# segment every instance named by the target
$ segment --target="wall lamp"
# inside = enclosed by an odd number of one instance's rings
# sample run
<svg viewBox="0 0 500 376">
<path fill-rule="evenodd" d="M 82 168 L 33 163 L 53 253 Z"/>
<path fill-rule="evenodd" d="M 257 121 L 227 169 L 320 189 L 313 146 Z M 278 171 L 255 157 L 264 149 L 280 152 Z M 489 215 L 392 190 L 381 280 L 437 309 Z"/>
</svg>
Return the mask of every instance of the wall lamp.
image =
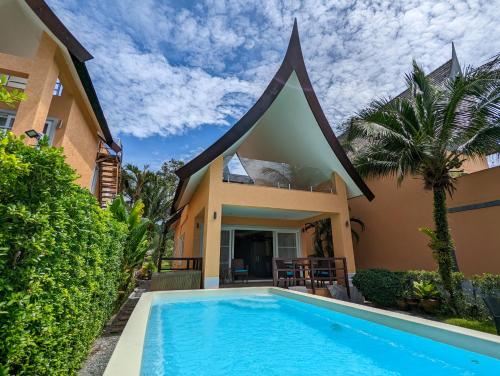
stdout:
<svg viewBox="0 0 500 376">
<path fill-rule="evenodd" d="M 43 134 L 40 133 L 33 129 L 29 130 L 24 132 L 29 138 L 33 138 L 37 140 L 40 140 L 43 135 Z"/>
</svg>

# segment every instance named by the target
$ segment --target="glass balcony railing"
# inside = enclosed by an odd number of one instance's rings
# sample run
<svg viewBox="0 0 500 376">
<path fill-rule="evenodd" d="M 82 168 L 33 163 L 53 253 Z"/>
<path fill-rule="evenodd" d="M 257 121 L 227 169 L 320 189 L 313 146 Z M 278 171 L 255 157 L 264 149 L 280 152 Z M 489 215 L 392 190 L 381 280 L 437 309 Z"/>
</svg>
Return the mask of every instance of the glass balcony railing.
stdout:
<svg viewBox="0 0 500 376">
<path fill-rule="evenodd" d="M 301 190 L 315 192 L 336 193 L 335 187 L 331 179 L 331 175 L 317 168 L 306 166 L 300 166 L 283 163 L 244 158 L 232 157 L 225 159 L 223 175 L 223 181 L 232 183 L 247 184 L 285 189 Z"/>
</svg>

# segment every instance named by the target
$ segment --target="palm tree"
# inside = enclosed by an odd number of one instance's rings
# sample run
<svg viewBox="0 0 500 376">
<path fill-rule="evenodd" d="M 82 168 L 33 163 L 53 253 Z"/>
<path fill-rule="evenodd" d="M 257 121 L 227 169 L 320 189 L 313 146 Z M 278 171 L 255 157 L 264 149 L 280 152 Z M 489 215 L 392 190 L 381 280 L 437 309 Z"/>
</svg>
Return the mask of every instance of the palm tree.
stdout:
<svg viewBox="0 0 500 376">
<path fill-rule="evenodd" d="M 144 205 L 139 198 L 129 210 L 122 195 L 118 195 L 109 206 L 109 210 L 116 219 L 121 222 L 126 224 L 128 228 L 128 234 L 125 243 L 122 261 L 122 268 L 123 278 L 120 290 L 126 292 L 132 279 L 135 269 L 139 267 L 142 263 L 149 246 L 149 242 L 147 234 L 151 222 L 147 219 L 143 217 Z"/>
<path fill-rule="evenodd" d="M 131 164 L 127 164 L 122 170 L 122 180 L 121 178 L 122 191 L 126 197 L 130 200 L 130 205 L 134 205 L 134 203 L 142 197 L 144 188 L 153 177 L 154 173 L 149 170 L 149 166 L 145 165 L 142 170 L 136 166 Z"/>
<path fill-rule="evenodd" d="M 454 250 L 448 224 L 446 199 L 448 195 L 452 196 L 455 189 L 455 177 L 462 172 L 461 168 L 464 160 L 482 157 L 500 151 L 500 76 L 498 68 L 499 62 L 498 57 L 494 62 L 477 69 L 467 69 L 465 73 L 447 81 L 441 86 L 434 84 L 425 74 L 421 67 L 413 62 L 413 72 L 407 75 L 406 80 L 411 94 L 407 97 L 399 97 L 393 100 L 378 100 L 362 111 L 351 122 L 346 131 L 346 142 L 357 147 L 354 157 L 354 163 L 360 173 L 366 177 L 396 176 L 399 184 L 408 176 L 418 176 L 423 180 L 425 189 L 432 190 L 434 203 L 433 217 L 435 229 L 425 231 L 431 236 L 430 247 L 433 251 L 444 287 L 448 293 L 451 305 L 456 308 L 455 296 L 451 277 L 453 269 L 458 268 L 454 259 Z"/>
</svg>

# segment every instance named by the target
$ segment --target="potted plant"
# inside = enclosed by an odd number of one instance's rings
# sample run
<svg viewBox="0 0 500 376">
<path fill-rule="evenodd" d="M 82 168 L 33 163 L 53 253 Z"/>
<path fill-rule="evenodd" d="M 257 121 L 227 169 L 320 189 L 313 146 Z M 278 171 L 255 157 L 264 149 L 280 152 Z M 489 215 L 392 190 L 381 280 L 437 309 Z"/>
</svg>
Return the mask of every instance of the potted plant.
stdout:
<svg viewBox="0 0 500 376">
<path fill-rule="evenodd" d="M 424 281 L 419 282 L 415 281 L 414 283 L 413 281 L 414 293 L 415 296 L 420 299 L 420 306 L 424 311 L 424 312 L 432 314 L 436 313 L 439 308 L 440 303 L 439 298 L 439 291 L 433 283 Z"/>
<path fill-rule="evenodd" d="M 409 297 L 407 291 L 403 291 L 397 298 L 396 300 L 396 304 L 398 308 L 398 309 L 406 311 L 410 309 L 410 306 L 408 302 L 409 301 Z"/>
</svg>

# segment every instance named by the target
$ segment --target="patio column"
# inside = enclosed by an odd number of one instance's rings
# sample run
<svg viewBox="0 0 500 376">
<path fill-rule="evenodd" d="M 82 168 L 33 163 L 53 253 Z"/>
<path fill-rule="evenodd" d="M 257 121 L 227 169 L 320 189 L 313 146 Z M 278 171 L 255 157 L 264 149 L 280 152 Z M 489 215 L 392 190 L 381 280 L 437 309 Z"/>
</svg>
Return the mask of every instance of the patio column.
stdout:
<svg viewBox="0 0 500 376">
<path fill-rule="evenodd" d="M 332 177 L 334 181 L 337 193 L 342 197 L 342 204 L 339 212 L 330 214 L 334 252 L 335 257 L 345 257 L 346 259 L 349 278 L 350 282 L 356 270 L 352 239 L 348 204 L 347 197 L 347 189 L 345 183 L 339 175 L 334 173 Z"/>
<path fill-rule="evenodd" d="M 35 57 L 34 57 L 25 92 L 27 96 L 26 100 L 20 103 L 16 114 L 16 118 L 13 127 L 13 131 L 17 134 L 24 134 L 25 131 L 33 129 L 41 133 L 43 131 L 45 122 L 47 118 L 53 94 L 53 90 L 59 73 L 58 67 L 55 61 L 55 56 L 57 48 L 57 44 L 43 31 L 40 41 Z"/>
<path fill-rule="evenodd" d="M 211 163 L 207 172 L 209 174 L 208 191 L 208 197 L 204 215 L 203 258 L 203 266 L 204 288 L 219 288 L 220 248 L 221 224 L 222 214 L 222 209 L 219 185 L 222 184 L 222 172 L 223 158 L 219 157 Z"/>
</svg>

